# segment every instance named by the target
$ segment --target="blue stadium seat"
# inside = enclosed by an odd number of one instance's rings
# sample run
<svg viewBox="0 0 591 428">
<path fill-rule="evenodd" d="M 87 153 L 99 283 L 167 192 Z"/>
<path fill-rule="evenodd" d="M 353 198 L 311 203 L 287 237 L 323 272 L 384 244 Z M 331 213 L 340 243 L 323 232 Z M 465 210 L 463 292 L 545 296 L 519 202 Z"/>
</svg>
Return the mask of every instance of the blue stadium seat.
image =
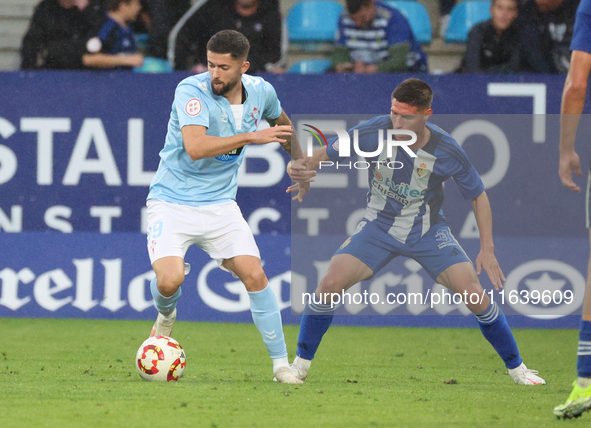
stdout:
<svg viewBox="0 0 591 428">
<path fill-rule="evenodd" d="M 143 73 L 163 73 L 172 72 L 173 69 L 167 60 L 158 58 L 150 57 L 146 57 L 145 56 L 143 66 L 132 69 L 136 72 Z"/>
<path fill-rule="evenodd" d="M 480 22 L 487 20 L 491 18 L 490 11 L 491 1 L 474 1 L 470 0 L 456 4 L 452 10 L 450 17 L 449 25 L 445 35 L 445 41 L 448 43 L 465 43 L 469 32 L 472 26 Z"/>
<path fill-rule="evenodd" d="M 333 0 L 301 0 L 292 6 L 287 17 L 287 22 L 289 38 L 290 42 L 330 42 L 334 41 L 336 31 L 338 27 L 338 19 L 344 6 Z"/>
<path fill-rule="evenodd" d="M 308 74 L 319 74 L 323 73 L 331 67 L 332 61 L 327 59 L 310 59 L 304 60 L 294 63 L 288 70 L 289 73 Z"/>
<path fill-rule="evenodd" d="M 408 21 L 415 37 L 419 42 L 424 44 L 432 42 L 432 31 L 430 19 L 426 8 L 420 3 L 416 1 L 400 0 L 395 1 L 393 0 L 389 0 L 384 3 L 395 8 L 401 12 Z"/>
</svg>

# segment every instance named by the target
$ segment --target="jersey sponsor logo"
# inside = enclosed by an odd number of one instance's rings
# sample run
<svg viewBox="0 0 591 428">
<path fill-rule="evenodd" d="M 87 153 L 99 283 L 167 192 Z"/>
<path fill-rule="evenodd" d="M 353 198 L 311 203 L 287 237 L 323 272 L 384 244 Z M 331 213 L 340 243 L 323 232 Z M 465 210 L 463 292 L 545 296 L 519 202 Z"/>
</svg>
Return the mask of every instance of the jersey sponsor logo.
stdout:
<svg viewBox="0 0 591 428">
<path fill-rule="evenodd" d="M 420 191 L 416 189 L 410 189 L 410 185 L 407 183 L 396 183 L 388 177 L 384 178 L 381 174 L 374 170 L 374 178 L 372 181 L 372 188 L 386 197 L 394 199 L 402 204 L 407 205 L 417 198 L 423 196 L 427 193 L 427 189 Z"/>
<path fill-rule="evenodd" d="M 193 98 L 189 100 L 188 100 L 185 106 L 185 110 L 186 114 L 192 117 L 194 117 L 200 114 L 202 109 L 201 103 L 198 98 Z"/>
<path fill-rule="evenodd" d="M 223 155 L 215 157 L 215 159 L 224 162 L 228 162 L 237 159 L 237 158 L 241 153 L 243 149 L 243 147 L 239 147 L 241 148 L 235 149 Z"/>
</svg>

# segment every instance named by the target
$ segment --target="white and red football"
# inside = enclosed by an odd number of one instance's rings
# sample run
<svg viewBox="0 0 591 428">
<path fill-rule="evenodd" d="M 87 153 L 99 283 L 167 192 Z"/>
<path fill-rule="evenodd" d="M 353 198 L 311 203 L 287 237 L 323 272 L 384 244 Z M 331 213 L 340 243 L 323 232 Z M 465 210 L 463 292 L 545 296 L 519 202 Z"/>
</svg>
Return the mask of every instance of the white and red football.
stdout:
<svg viewBox="0 0 591 428">
<path fill-rule="evenodd" d="M 151 337 L 144 341 L 137 352 L 136 359 L 136 368 L 140 376 L 147 381 L 176 381 L 181 377 L 186 366 L 186 358 L 184 350 L 178 342 L 173 338 L 161 336 Z"/>
</svg>

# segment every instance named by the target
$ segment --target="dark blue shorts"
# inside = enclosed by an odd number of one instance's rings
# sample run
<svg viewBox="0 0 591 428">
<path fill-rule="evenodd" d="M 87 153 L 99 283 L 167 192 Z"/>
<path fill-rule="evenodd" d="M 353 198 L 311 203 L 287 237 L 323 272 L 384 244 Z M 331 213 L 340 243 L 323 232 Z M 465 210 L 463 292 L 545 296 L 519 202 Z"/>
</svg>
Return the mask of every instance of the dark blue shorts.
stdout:
<svg viewBox="0 0 591 428">
<path fill-rule="evenodd" d="M 364 218 L 359 224 L 355 233 L 342 244 L 335 254 L 350 254 L 364 262 L 373 271 L 374 275 L 393 259 L 399 255 L 411 258 L 419 263 L 436 282 L 438 275 L 454 264 L 471 261 L 454 237 L 446 223 L 435 223 L 420 240 L 413 245 L 404 244 L 380 229 L 373 223 Z"/>
</svg>

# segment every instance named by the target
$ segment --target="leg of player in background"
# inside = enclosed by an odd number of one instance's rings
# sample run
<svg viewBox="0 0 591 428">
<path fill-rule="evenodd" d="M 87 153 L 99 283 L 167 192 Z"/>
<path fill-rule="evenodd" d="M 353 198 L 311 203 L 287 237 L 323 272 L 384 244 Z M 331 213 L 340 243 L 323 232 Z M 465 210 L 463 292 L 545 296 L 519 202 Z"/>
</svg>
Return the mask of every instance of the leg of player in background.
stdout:
<svg viewBox="0 0 591 428">
<path fill-rule="evenodd" d="M 185 264 L 181 257 L 172 256 L 161 258 L 155 261 L 152 266 L 157 276 L 150 282 L 150 288 L 154 301 L 154 303 L 159 313 L 158 317 L 154 325 L 150 336 L 170 336 L 172 332 L 172 328 L 176 317 L 176 304 L 180 297 L 182 292 L 180 287 L 184 280 L 185 274 Z"/>
<path fill-rule="evenodd" d="M 323 336 L 330 326 L 333 318 L 335 309 L 330 300 L 330 293 L 339 294 L 355 284 L 372 276 L 373 272 L 367 265 L 357 258 L 348 254 L 337 254 L 332 258 L 327 271 L 316 290 L 316 301 L 308 302 L 305 308 L 301 323 L 297 346 L 297 355 L 292 366 L 292 370 L 299 379 L 306 379 L 311 364 Z"/>
<path fill-rule="evenodd" d="M 288 355 L 283 332 L 281 315 L 276 297 L 271 288 L 259 258 L 247 254 L 224 260 L 223 266 L 235 274 L 244 284 L 248 292 L 253 320 L 262 337 L 273 363 L 273 372 L 277 381 L 285 383 L 303 383 L 294 376 L 289 369 Z"/>
<path fill-rule="evenodd" d="M 497 352 L 509 370 L 510 375 L 516 383 L 528 385 L 545 384 L 544 380 L 537 376 L 537 371 L 529 370 L 523 363 L 515 339 L 503 313 L 500 307 L 485 294 L 471 262 L 461 262 L 449 267 L 437 277 L 437 282 L 445 286 L 452 292 L 462 294 L 466 291 L 468 296 L 475 294 L 483 297 L 481 302 L 474 304 L 466 302 L 467 306 L 475 315 L 482 333 Z"/>
<path fill-rule="evenodd" d="M 581 416 L 583 412 L 591 410 L 591 256 L 589 260 L 585 294 L 583 304 L 583 314 L 580 326 L 578 350 L 577 355 L 577 368 L 578 376 L 577 380 L 573 382 L 573 390 L 570 395 L 565 404 L 558 406 L 554 409 L 554 414 L 559 418 L 575 418 Z M 591 228 L 589 231 L 590 244 L 591 242 Z"/>
</svg>

